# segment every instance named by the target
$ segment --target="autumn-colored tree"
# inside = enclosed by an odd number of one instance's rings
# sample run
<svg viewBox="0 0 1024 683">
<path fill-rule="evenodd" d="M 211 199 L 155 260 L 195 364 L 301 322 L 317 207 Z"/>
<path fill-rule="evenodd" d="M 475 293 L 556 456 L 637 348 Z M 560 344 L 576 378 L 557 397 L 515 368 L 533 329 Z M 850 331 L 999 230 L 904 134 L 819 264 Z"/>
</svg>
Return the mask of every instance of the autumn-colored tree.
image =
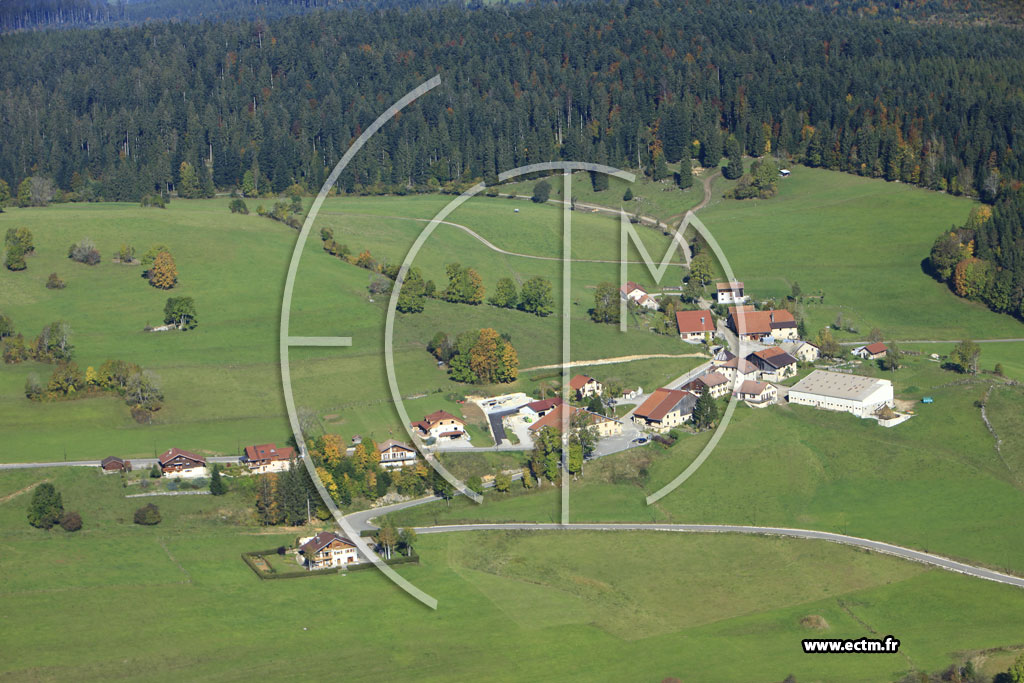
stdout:
<svg viewBox="0 0 1024 683">
<path fill-rule="evenodd" d="M 331 473 L 325 467 L 316 467 L 317 474 L 324 486 L 332 497 L 337 501 L 338 487 Z"/>
<path fill-rule="evenodd" d="M 334 469 L 341 463 L 344 456 L 345 450 L 342 444 L 342 439 L 340 435 L 334 434 L 325 434 L 323 437 L 323 459 L 325 463 L 329 468 Z"/>
<path fill-rule="evenodd" d="M 974 257 L 961 260 L 955 267 L 953 276 L 954 288 L 958 296 L 974 299 L 980 298 L 991 276 L 991 264 L 987 261 Z"/>
<path fill-rule="evenodd" d="M 481 331 L 477 343 L 471 348 L 469 363 L 470 367 L 482 383 L 491 383 L 496 381 L 501 362 L 498 349 L 499 334 L 492 328 L 486 328 Z"/>
<path fill-rule="evenodd" d="M 501 352 L 501 361 L 498 373 L 498 381 L 505 383 L 512 382 L 516 380 L 518 376 L 518 369 L 519 361 L 517 352 L 510 342 L 505 342 Z"/>
<path fill-rule="evenodd" d="M 151 267 L 148 272 L 149 281 L 151 285 L 160 289 L 170 289 L 174 287 L 177 282 L 177 271 L 175 263 L 170 253 L 166 251 L 162 251 L 156 256 Z"/>
<path fill-rule="evenodd" d="M 370 465 L 370 458 L 369 453 L 364 443 L 360 443 L 355 446 L 353 457 L 353 461 L 357 471 L 365 471 Z"/>
</svg>

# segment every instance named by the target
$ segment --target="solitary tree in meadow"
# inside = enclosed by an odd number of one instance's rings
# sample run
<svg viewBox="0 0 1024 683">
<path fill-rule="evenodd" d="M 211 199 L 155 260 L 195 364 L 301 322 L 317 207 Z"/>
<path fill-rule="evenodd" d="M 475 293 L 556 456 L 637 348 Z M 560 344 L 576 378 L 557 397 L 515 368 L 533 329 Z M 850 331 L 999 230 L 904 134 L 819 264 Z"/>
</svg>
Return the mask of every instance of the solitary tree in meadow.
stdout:
<svg viewBox="0 0 1024 683">
<path fill-rule="evenodd" d="M 160 289 L 171 289 L 177 284 L 177 271 L 175 263 L 170 253 L 165 250 L 156 255 L 151 268 L 148 272 L 149 281 L 151 285 Z"/>
</svg>

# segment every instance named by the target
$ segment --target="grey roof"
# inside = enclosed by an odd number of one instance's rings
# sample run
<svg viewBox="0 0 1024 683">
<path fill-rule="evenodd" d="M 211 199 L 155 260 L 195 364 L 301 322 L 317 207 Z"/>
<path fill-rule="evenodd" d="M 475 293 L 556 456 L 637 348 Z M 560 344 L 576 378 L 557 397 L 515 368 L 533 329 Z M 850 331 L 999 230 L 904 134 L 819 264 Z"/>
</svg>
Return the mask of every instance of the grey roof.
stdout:
<svg viewBox="0 0 1024 683">
<path fill-rule="evenodd" d="M 791 388 L 790 393 L 797 392 L 850 400 L 863 400 L 880 386 L 891 385 L 889 380 L 850 374 L 832 372 L 821 370 L 815 370 Z"/>
</svg>

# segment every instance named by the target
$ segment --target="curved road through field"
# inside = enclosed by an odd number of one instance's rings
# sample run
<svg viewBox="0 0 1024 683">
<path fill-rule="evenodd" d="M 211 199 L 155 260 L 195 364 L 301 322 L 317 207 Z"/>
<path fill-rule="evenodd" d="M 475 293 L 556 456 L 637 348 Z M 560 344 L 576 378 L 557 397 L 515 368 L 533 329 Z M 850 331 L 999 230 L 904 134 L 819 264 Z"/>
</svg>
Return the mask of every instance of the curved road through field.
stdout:
<svg viewBox="0 0 1024 683">
<path fill-rule="evenodd" d="M 1024 578 L 961 562 L 942 556 L 880 541 L 818 530 L 738 525 L 713 524 L 629 523 L 573 523 L 564 525 L 553 523 L 514 523 L 484 523 L 441 525 L 415 528 L 416 534 L 430 534 L 475 531 L 648 531 L 691 533 L 732 533 L 762 536 L 776 536 L 833 542 L 889 555 L 973 577 L 1024 589 Z M 349 514 L 346 519 L 359 531 L 377 529 L 371 522 L 374 517 L 440 499 L 431 496 L 386 507 Z"/>
</svg>

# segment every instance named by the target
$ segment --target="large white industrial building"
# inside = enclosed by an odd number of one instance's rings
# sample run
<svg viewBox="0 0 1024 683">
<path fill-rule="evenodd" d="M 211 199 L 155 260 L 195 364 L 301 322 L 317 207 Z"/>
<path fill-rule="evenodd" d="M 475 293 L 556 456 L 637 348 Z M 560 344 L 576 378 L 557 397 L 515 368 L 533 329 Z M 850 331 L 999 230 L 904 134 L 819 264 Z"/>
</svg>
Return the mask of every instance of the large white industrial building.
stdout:
<svg viewBox="0 0 1024 683">
<path fill-rule="evenodd" d="M 873 418 L 876 411 L 885 406 L 894 407 L 894 396 L 892 383 L 888 380 L 849 374 L 819 370 L 815 370 L 791 388 L 788 394 L 788 400 L 791 404 L 812 406 L 821 409 L 848 412 L 863 418 Z"/>
</svg>

